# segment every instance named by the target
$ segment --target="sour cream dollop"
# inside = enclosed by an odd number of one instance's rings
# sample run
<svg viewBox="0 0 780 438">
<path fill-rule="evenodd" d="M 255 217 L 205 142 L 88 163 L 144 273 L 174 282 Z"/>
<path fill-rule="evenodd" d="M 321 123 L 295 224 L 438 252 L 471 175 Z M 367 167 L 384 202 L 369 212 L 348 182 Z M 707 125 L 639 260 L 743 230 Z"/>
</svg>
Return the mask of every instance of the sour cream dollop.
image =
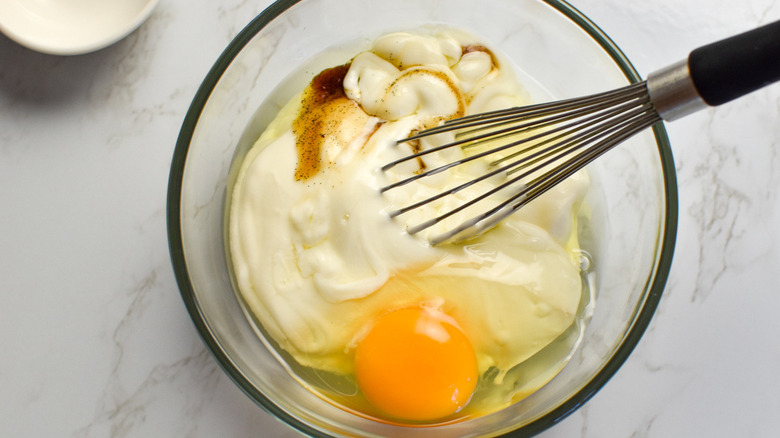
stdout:
<svg viewBox="0 0 780 438">
<path fill-rule="evenodd" d="M 410 236 L 404 228 L 460 201 L 452 200 L 390 220 L 386 212 L 422 199 L 457 181 L 471 178 L 483 170 L 478 164 L 380 195 L 379 188 L 418 170 L 464 153 L 457 149 L 384 172 L 379 168 L 411 151 L 395 142 L 413 132 L 453 117 L 528 103 L 525 92 L 507 62 L 468 34 L 439 28 L 434 31 L 394 33 L 377 38 L 369 50 L 359 53 L 343 70 L 341 94 L 328 97 L 325 105 L 315 105 L 317 88 L 311 86 L 284 108 L 244 158 L 230 201 L 229 242 L 233 268 L 241 296 L 275 342 L 303 365 L 343 374 L 352 373 L 351 352 L 372 321 L 387 310 L 417 305 L 434 306 L 456 320 L 476 350 L 480 373 L 493 366 L 504 371 L 534 355 L 573 324 L 582 288 L 579 269 L 573 252 L 576 248 L 575 216 L 589 183 L 586 175 L 581 173 L 553 189 L 484 235 L 462 244 L 431 246 L 424 235 Z M 447 139 L 422 140 L 417 147 L 428 148 Z M 314 170 L 303 163 L 315 156 Z"/>
</svg>

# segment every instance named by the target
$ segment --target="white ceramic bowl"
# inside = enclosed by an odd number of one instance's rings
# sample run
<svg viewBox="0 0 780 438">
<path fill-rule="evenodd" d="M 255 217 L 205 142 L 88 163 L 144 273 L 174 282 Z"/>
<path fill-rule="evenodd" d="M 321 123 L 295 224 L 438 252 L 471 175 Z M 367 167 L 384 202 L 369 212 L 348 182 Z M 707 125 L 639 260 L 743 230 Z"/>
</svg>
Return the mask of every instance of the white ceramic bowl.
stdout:
<svg viewBox="0 0 780 438">
<path fill-rule="evenodd" d="M 56 55 L 74 55 L 92 52 L 108 46 L 120 40 L 135 30 L 147 19 L 159 0 L 1 0 L 0 5 L 0 30 L 10 38 L 22 45 L 39 52 Z"/>
</svg>

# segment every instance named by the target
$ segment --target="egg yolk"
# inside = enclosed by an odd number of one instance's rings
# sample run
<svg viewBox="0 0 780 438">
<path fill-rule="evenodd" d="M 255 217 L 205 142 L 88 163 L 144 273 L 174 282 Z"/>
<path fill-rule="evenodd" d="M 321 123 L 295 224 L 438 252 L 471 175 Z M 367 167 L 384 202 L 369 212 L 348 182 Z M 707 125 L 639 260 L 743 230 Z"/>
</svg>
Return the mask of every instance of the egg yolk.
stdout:
<svg viewBox="0 0 780 438">
<path fill-rule="evenodd" d="M 392 418 L 413 421 L 430 421 L 456 413 L 468 403 L 476 386 L 478 373 L 476 356 L 470 341 L 452 319 L 439 312 L 421 308 L 403 308 L 382 315 L 357 346 L 355 353 L 355 370 L 358 386 L 370 403 Z"/>
</svg>

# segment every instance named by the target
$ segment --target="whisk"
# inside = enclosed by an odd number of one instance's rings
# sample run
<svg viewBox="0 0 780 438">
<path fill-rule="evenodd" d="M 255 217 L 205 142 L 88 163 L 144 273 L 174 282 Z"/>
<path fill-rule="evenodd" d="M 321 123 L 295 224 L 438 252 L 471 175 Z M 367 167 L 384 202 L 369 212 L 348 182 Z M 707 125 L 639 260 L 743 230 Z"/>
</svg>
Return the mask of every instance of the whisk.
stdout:
<svg viewBox="0 0 780 438">
<path fill-rule="evenodd" d="M 445 171 L 470 161 L 487 158 L 491 163 L 487 172 L 471 180 L 412 204 L 390 212 L 390 217 L 396 217 L 461 191 L 479 182 L 502 174 L 508 176 L 504 182 L 436 216 L 407 228 L 407 233 L 416 234 L 482 202 L 502 190 L 511 192 L 502 202 L 486 204 L 485 209 L 454 226 L 429 238 L 431 244 L 468 239 L 485 231 L 564 180 L 625 140 L 658 122 L 675 120 L 708 106 L 715 106 L 728 102 L 780 79 L 780 21 L 699 48 L 691 52 L 687 59 L 648 75 L 647 80 L 618 89 L 584 97 L 484 113 L 450 120 L 437 127 L 421 131 L 410 137 L 399 140 L 399 144 L 450 131 L 456 131 L 455 140 L 443 145 L 423 150 L 386 164 L 381 170 L 386 171 L 401 163 L 453 147 L 468 148 L 493 143 L 488 148 L 447 164 L 418 173 L 382 188 L 383 193 Z M 501 158 L 491 159 L 496 153 Z"/>
</svg>

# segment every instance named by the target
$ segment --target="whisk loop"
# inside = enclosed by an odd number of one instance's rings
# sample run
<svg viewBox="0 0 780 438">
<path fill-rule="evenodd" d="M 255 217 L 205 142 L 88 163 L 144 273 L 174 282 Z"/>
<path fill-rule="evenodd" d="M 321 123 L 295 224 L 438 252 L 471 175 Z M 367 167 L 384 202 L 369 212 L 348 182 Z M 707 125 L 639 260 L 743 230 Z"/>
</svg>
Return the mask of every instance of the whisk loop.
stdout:
<svg viewBox="0 0 780 438">
<path fill-rule="evenodd" d="M 661 120 L 647 96 L 646 83 L 642 82 L 619 89 L 591 96 L 492 112 L 450 120 L 439 126 L 398 141 L 399 144 L 446 132 L 457 131 L 455 141 L 412 154 L 387 164 L 381 170 L 387 171 L 399 164 L 454 147 L 463 148 L 467 155 L 463 158 L 410 176 L 382 188 L 384 192 L 445 171 L 454 167 L 476 160 L 489 160 L 489 171 L 473 179 L 410 205 L 391 211 L 390 216 L 395 217 L 456 193 L 498 175 L 505 175 L 506 179 L 477 196 L 424 222 L 411 226 L 406 230 L 411 234 L 416 234 L 501 192 L 508 192 L 503 200 L 445 232 L 429 239 L 433 245 L 458 238 L 469 237 L 480 233 L 542 194 L 636 132 Z M 486 150 L 470 154 L 468 150 L 502 139 L 511 140 Z"/>
</svg>

